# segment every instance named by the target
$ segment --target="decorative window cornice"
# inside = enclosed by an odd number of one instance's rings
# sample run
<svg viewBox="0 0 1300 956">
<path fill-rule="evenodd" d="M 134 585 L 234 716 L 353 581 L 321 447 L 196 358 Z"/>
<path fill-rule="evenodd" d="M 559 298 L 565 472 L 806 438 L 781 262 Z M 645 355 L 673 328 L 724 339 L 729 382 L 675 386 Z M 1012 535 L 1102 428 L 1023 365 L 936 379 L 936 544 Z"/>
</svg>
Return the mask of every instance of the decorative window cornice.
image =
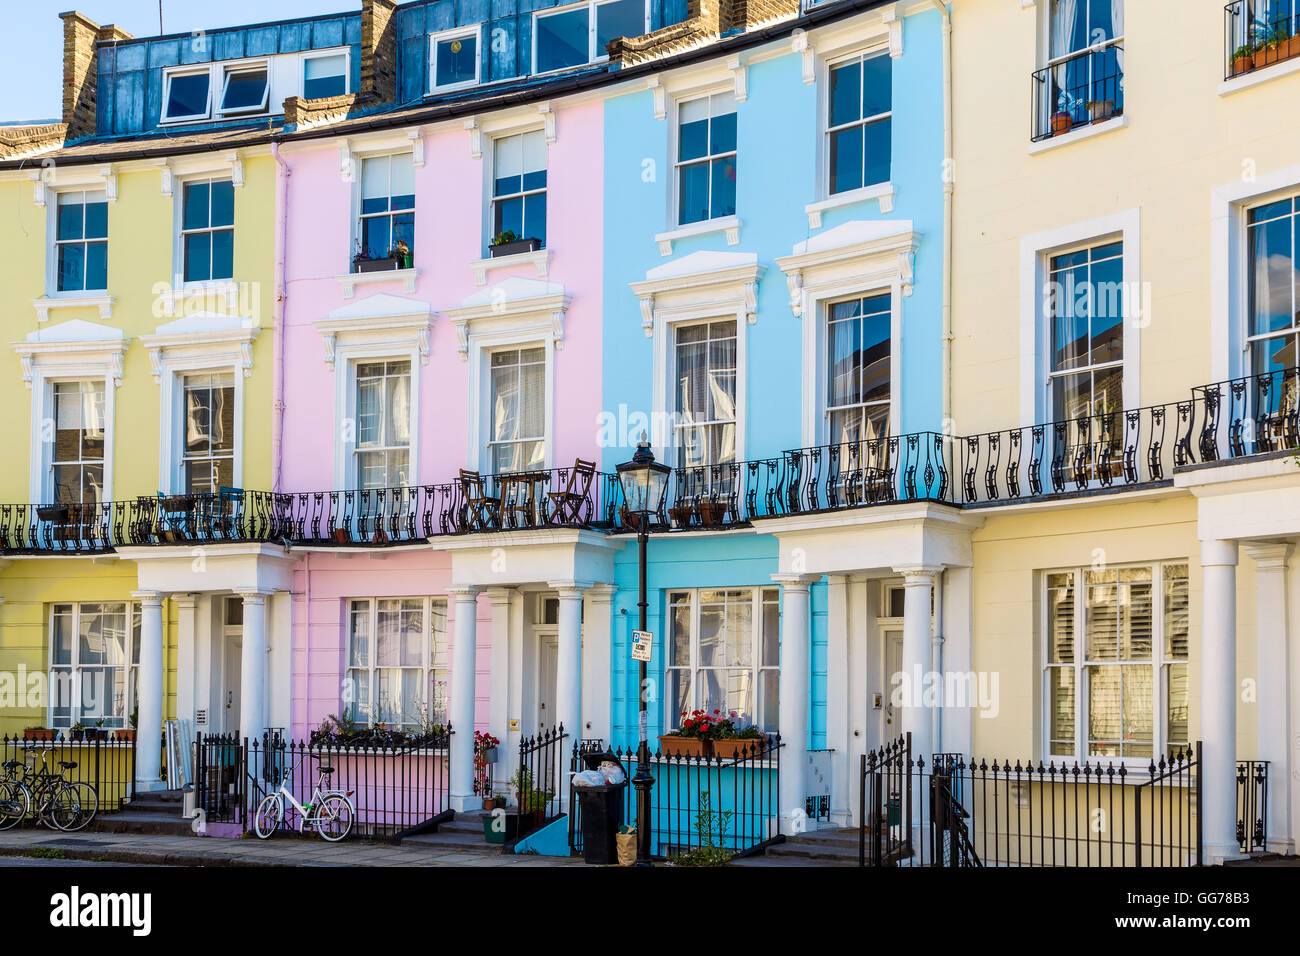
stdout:
<svg viewBox="0 0 1300 956">
<path fill-rule="evenodd" d="M 435 314 L 427 302 L 384 293 L 379 293 L 335 310 L 326 318 L 314 320 L 313 324 L 322 335 L 326 364 L 333 369 L 339 340 L 344 339 L 350 344 L 361 344 L 370 346 L 391 345 L 397 350 L 417 349 L 422 366 L 428 364 L 430 327 Z"/>
<path fill-rule="evenodd" d="M 701 251 L 649 270 L 644 281 L 631 283 L 630 287 L 640 301 L 643 329 L 647 338 L 653 338 L 657 318 L 670 322 L 727 314 L 743 315 L 748 324 L 756 323 L 758 285 L 765 271 L 753 253 L 732 253 Z"/>
<path fill-rule="evenodd" d="M 81 370 L 88 366 L 102 366 L 106 374 L 112 377 L 115 386 L 121 386 L 124 354 L 131 341 L 122 330 L 82 320 L 74 320 L 29 333 L 23 342 L 13 343 L 13 347 L 20 359 L 24 383 L 30 390 L 39 370 L 42 375 L 59 374 L 60 369 Z"/>
<path fill-rule="evenodd" d="M 153 335 L 140 335 L 140 343 L 148 349 L 153 376 L 156 383 L 161 383 L 167 361 L 170 357 L 183 357 L 205 365 L 230 364 L 241 369 L 245 378 L 251 375 L 252 361 L 252 345 L 261 331 L 250 319 L 213 313 L 198 313 L 158 327 Z"/>
<path fill-rule="evenodd" d="M 464 299 L 460 307 L 447 310 L 447 316 L 455 325 L 461 359 L 468 361 L 471 337 L 477 334 L 509 330 L 523 335 L 534 333 L 550 339 L 556 349 L 563 349 L 565 316 L 571 301 L 562 284 L 518 277 L 510 277 Z"/>
<path fill-rule="evenodd" d="M 797 317 L 805 316 L 810 299 L 820 298 L 832 290 L 866 287 L 884 280 L 897 284 L 902 296 L 911 296 L 914 258 L 919 242 L 911 221 L 854 220 L 795 245 L 790 256 L 777 258 L 776 263 L 786 275 L 792 313 Z"/>
</svg>

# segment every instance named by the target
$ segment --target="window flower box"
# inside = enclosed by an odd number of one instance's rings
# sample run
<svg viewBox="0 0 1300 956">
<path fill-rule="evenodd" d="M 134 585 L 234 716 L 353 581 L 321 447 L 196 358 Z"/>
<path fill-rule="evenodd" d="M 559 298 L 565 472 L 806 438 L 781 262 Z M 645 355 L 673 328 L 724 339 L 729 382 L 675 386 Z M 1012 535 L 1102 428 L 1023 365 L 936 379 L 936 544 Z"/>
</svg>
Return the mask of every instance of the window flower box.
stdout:
<svg viewBox="0 0 1300 956">
<path fill-rule="evenodd" d="M 394 256 L 377 259 L 362 259 L 354 260 L 354 273 L 368 273 L 388 271 L 395 271 L 404 267 L 402 258 Z"/>
<path fill-rule="evenodd" d="M 712 756 L 726 760 L 734 760 L 744 756 L 753 757 L 765 749 L 767 741 L 765 737 L 731 737 L 712 741 Z"/>
<path fill-rule="evenodd" d="M 55 739 L 58 732 L 52 728 L 43 728 L 34 727 L 24 729 L 24 740 L 35 741 L 51 741 Z"/>
<path fill-rule="evenodd" d="M 47 522 L 63 523 L 67 521 L 69 517 L 69 507 L 65 504 L 42 506 L 37 508 L 37 516 L 39 520 Z"/>
<path fill-rule="evenodd" d="M 136 733 L 134 728 L 128 729 L 119 729 L 112 731 L 112 740 L 122 742 L 134 742 Z"/>
<path fill-rule="evenodd" d="M 712 747 L 713 741 L 696 737 L 688 737 L 676 734 L 669 734 L 658 737 L 661 755 L 669 757 L 708 757 L 712 755 Z"/>
<path fill-rule="evenodd" d="M 529 238 L 525 239 L 516 239 L 495 243 L 489 247 L 490 257 L 495 258 L 534 252 L 540 250 L 541 244 L 540 239 Z"/>
<path fill-rule="evenodd" d="M 719 501 L 700 501 L 697 507 L 700 523 L 706 527 L 716 527 L 723 524 L 728 508 L 727 502 Z"/>
</svg>

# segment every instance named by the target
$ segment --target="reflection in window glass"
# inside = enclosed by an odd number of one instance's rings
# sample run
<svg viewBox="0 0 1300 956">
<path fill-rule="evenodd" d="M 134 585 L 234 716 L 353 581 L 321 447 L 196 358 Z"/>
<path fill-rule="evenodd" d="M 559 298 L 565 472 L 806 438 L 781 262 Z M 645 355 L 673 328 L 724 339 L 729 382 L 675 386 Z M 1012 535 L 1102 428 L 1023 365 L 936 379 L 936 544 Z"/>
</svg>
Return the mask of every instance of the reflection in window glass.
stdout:
<svg viewBox="0 0 1300 956">
<path fill-rule="evenodd" d="M 347 91 L 347 56 L 341 53 L 332 55 L 307 58 L 304 63 L 303 96 L 306 100 L 344 95 Z"/>
<path fill-rule="evenodd" d="M 478 38 L 476 32 L 436 40 L 434 46 L 434 87 L 446 87 L 474 83 L 478 78 Z"/>
</svg>

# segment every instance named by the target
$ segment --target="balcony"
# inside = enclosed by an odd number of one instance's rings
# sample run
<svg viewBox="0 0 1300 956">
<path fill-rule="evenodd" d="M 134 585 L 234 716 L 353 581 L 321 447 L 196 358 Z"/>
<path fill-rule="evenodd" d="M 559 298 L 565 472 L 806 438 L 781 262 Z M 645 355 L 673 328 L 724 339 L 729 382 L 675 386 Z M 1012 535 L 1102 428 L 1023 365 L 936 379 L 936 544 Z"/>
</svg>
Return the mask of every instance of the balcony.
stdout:
<svg viewBox="0 0 1300 956">
<path fill-rule="evenodd" d="M 1225 7 L 1225 80 L 1233 80 L 1300 56 L 1300 11 L 1258 0 L 1236 0 Z"/>
<path fill-rule="evenodd" d="M 1032 142 L 1038 143 L 1123 116 L 1124 110 L 1123 41 L 1110 40 L 1081 51 L 1054 59 L 1032 75 L 1034 110 Z"/>
<path fill-rule="evenodd" d="M 1119 493 L 1170 486 L 1177 468 L 1253 458 L 1300 455 L 1300 368 L 1291 367 L 1193 388 L 1186 400 L 964 436 L 926 432 L 788 450 L 770 458 L 673 469 L 660 510 L 650 521 L 654 533 L 723 531 L 771 518 L 834 512 L 908 502 L 924 502 L 971 508 Z M 0 551 L 7 555 L 94 555 L 129 546 L 267 541 L 319 547 L 386 547 L 420 543 L 442 536 L 572 528 L 618 534 L 633 530 L 617 476 L 597 471 L 594 463 L 578 460 L 571 467 L 491 475 L 462 470 L 454 482 L 419 486 L 275 494 L 226 488 L 216 494 L 161 496 L 88 504 L 35 506 L 27 504 L 0 505 Z"/>
</svg>

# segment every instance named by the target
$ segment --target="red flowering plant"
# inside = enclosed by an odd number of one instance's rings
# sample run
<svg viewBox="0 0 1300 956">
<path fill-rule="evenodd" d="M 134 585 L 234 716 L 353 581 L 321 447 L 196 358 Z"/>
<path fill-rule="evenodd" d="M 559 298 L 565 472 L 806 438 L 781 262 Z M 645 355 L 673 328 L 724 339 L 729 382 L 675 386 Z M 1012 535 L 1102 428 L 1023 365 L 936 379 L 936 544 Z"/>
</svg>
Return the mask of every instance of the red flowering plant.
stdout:
<svg viewBox="0 0 1300 956">
<path fill-rule="evenodd" d="M 723 715 L 719 709 L 708 711 L 698 709 L 690 712 L 683 711 L 680 716 L 680 727 L 671 735 L 706 740 L 712 740 L 724 738 L 734 734 L 734 715 Z"/>
<path fill-rule="evenodd" d="M 499 739 L 488 733 L 484 733 L 476 730 L 474 734 L 474 783 L 473 788 L 476 795 L 487 797 L 492 795 L 493 785 L 491 770 L 491 764 L 496 761 L 488 758 L 496 756 L 492 753 L 500 744 Z"/>
</svg>

